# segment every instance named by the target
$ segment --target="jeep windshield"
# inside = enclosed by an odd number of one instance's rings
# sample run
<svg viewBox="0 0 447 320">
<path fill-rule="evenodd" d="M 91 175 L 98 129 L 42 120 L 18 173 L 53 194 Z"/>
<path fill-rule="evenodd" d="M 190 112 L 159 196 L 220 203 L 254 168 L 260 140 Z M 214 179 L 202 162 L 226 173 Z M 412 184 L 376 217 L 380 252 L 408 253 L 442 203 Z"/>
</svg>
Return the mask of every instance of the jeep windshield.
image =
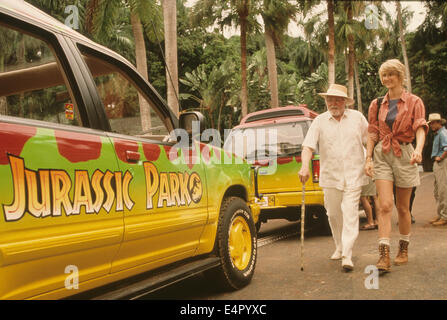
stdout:
<svg viewBox="0 0 447 320">
<path fill-rule="evenodd" d="M 233 153 L 238 156 L 243 158 L 250 162 L 257 160 L 268 159 L 279 157 L 293 156 L 301 154 L 302 144 L 309 125 L 307 121 L 298 121 L 279 124 L 278 123 L 255 127 L 241 128 L 233 129 L 226 139 L 224 145 L 225 150 Z"/>
</svg>

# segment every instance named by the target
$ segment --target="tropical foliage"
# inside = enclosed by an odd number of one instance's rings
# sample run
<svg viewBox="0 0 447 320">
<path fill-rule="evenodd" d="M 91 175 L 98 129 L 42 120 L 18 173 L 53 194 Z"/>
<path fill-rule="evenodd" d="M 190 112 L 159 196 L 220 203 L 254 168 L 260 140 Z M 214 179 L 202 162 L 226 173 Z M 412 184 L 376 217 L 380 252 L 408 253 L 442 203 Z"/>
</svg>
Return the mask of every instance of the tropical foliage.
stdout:
<svg viewBox="0 0 447 320">
<path fill-rule="evenodd" d="M 272 89 L 267 60 L 273 61 L 267 53 L 266 35 L 273 39 L 277 77 L 277 99 L 280 106 L 303 103 L 320 112 L 324 110 L 324 102 L 317 93 L 326 90 L 329 83 L 327 66 L 335 64 L 335 82 L 350 86 L 358 108 L 366 114 L 370 101 L 385 92 L 378 76 L 378 68 L 386 59 L 397 58 L 404 62 L 404 56 L 400 34 L 404 35 L 411 77 L 412 91 L 423 99 L 428 112 L 440 112 L 447 117 L 447 89 L 445 82 L 447 75 L 447 3 L 438 1 L 423 1 L 426 12 L 425 20 L 416 30 L 409 32 L 408 26 L 413 14 L 402 2 L 401 14 L 402 24 L 398 21 L 394 2 L 387 6 L 379 1 L 331 1 L 329 6 L 327 1 L 246 0 L 197 0 L 192 8 L 186 6 L 186 0 L 177 0 L 177 41 L 180 102 L 180 111 L 195 109 L 204 112 L 209 126 L 222 130 L 236 125 L 240 120 L 244 103 L 248 112 L 272 107 Z M 79 31 L 120 53 L 136 64 L 136 44 L 132 27 L 131 14 L 137 14 L 142 24 L 148 79 L 165 98 L 167 93 L 161 5 L 159 1 L 127 0 L 28 0 L 63 22 L 66 18 L 65 7 L 73 4 L 79 7 Z M 329 52 L 328 40 L 329 28 L 327 8 L 333 8 L 334 24 L 335 59 L 329 63 Z M 365 28 L 365 7 L 370 4 L 377 5 L 379 22 L 376 29 Z M 14 45 L 8 41 L 2 42 L 8 44 L 0 48 L 0 66 Z M 301 29 L 301 36 L 293 37 L 286 33 L 289 23 Z M 236 28 L 233 36 L 224 37 L 223 32 L 229 27 Z"/>
</svg>

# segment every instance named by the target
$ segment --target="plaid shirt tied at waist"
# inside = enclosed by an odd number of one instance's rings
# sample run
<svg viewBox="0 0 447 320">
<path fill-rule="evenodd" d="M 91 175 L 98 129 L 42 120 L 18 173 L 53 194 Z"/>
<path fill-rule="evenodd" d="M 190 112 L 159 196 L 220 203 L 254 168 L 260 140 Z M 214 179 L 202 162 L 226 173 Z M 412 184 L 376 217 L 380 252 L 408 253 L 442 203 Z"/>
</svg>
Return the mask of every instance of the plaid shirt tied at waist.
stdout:
<svg viewBox="0 0 447 320">
<path fill-rule="evenodd" d="M 425 119 L 425 107 L 422 101 L 419 97 L 404 90 L 397 104 L 398 113 L 394 122 L 391 130 L 385 121 L 389 107 L 389 93 L 386 94 L 382 102 L 379 112 L 378 118 L 377 113 L 378 108 L 376 99 L 371 102 L 368 113 L 368 119 L 369 125 L 368 129 L 369 135 L 375 143 L 382 140 L 382 149 L 384 153 L 388 153 L 392 149 L 395 156 L 400 157 L 402 154 L 400 144 L 413 142 L 417 129 L 423 127 L 426 135 L 428 132 L 428 125 Z"/>
</svg>

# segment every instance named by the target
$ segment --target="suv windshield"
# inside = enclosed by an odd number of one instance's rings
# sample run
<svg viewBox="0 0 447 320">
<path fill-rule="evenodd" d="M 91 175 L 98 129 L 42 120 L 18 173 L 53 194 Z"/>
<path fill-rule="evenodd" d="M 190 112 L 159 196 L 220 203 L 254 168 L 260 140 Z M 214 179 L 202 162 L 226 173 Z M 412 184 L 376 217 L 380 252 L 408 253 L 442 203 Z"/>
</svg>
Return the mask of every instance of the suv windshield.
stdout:
<svg viewBox="0 0 447 320">
<path fill-rule="evenodd" d="M 263 126 L 235 129 L 231 131 L 224 144 L 224 149 L 233 153 L 250 161 L 262 159 L 298 155 L 301 153 L 303 140 L 308 129 L 308 121 L 297 121 L 281 124 L 275 124 Z"/>
</svg>

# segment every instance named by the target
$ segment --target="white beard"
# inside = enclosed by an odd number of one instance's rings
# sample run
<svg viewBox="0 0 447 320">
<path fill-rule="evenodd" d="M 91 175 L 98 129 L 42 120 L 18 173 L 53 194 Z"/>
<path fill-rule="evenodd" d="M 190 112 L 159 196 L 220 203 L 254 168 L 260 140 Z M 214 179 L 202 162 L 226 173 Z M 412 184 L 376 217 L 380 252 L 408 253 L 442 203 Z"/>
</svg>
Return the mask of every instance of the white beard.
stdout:
<svg viewBox="0 0 447 320">
<path fill-rule="evenodd" d="M 329 112 L 331 113 L 332 117 L 339 117 L 343 115 L 343 111 L 339 109 L 329 109 L 328 107 Z"/>
</svg>

